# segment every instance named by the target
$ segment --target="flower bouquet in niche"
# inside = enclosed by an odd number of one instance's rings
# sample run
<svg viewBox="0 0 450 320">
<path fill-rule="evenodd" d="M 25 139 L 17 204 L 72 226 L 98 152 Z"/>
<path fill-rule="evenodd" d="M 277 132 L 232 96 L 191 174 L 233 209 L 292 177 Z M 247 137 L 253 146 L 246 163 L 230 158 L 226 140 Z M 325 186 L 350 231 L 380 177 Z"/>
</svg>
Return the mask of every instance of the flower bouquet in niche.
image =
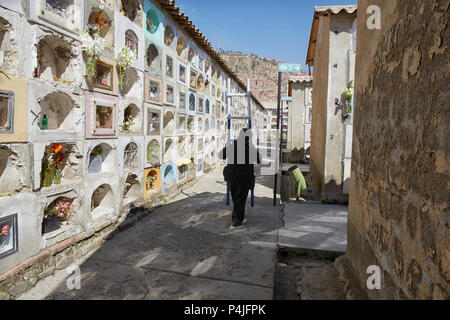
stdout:
<svg viewBox="0 0 450 320">
<path fill-rule="evenodd" d="M 82 30 L 81 35 L 81 47 L 82 51 L 86 54 L 87 58 L 86 67 L 86 76 L 91 78 L 95 77 L 96 73 L 96 64 L 97 60 L 103 52 L 105 47 L 105 39 L 100 36 L 99 30 L 91 36 L 92 35 L 85 30 Z"/>
<path fill-rule="evenodd" d="M 43 233 L 47 233 L 59 229 L 62 223 L 68 221 L 71 217 L 73 212 L 72 205 L 73 199 L 62 197 L 56 200 L 49 205 L 44 211 L 43 228 Z"/>
<path fill-rule="evenodd" d="M 134 51 L 130 48 L 128 46 L 124 46 L 120 52 L 117 58 L 117 60 L 119 71 L 119 85 L 121 89 L 122 90 L 125 83 L 126 73 L 126 72 L 128 68 L 136 59 L 136 55 Z"/>
<path fill-rule="evenodd" d="M 57 184 L 61 184 L 61 172 L 63 165 L 66 160 L 62 151 L 64 147 L 60 144 L 53 144 L 51 148 L 51 154 L 49 158 L 43 164 L 43 175 L 42 180 L 43 178 L 42 185 L 44 187 L 48 187 L 52 185 L 52 183 Z"/>
</svg>

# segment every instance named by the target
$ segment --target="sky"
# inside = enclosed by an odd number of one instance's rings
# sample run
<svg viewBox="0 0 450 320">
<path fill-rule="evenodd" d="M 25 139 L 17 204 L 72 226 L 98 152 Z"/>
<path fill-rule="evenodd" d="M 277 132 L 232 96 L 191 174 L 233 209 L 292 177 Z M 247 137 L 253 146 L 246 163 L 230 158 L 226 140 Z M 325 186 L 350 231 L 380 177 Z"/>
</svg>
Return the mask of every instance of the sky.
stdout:
<svg viewBox="0 0 450 320">
<path fill-rule="evenodd" d="M 183 11 L 208 39 L 214 48 L 218 49 L 220 40 L 220 48 L 224 50 L 240 51 L 246 53 L 253 53 L 259 56 L 276 59 L 288 63 L 300 63 L 305 71 L 306 52 L 308 48 L 310 32 L 313 18 L 314 6 L 356 4 L 358 0 L 176 0 L 176 5 Z"/>
</svg>

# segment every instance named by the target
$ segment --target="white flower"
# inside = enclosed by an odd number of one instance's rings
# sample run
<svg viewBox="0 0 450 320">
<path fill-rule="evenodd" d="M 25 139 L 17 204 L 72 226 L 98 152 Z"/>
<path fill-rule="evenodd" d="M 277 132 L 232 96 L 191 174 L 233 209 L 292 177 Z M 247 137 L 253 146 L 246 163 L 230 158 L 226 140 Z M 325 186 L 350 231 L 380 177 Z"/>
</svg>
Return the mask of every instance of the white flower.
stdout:
<svg viewBox="0 0 450 320">
<path fill-rule="evenodd" d="M 92 37 L 87 31 L 83 30 L 82 29 L 81 36 L 81 41 L 82 45 L 81 46 L 82 50 L 86 52 L 89 56 L 100 56 L 102 53 L 105 47 L 105 39 L 101 37 L 98 33 L 95 33 Z"/>
<path fill-rule="evenodd" d="M 136 55 L 134 51 L 129 48 L 129 47 L 126 46 L 122 48 L 118 55 L 117 59 L 118 65 L 124 68 L 128 68 L 136 59 Z"/>
</svg>

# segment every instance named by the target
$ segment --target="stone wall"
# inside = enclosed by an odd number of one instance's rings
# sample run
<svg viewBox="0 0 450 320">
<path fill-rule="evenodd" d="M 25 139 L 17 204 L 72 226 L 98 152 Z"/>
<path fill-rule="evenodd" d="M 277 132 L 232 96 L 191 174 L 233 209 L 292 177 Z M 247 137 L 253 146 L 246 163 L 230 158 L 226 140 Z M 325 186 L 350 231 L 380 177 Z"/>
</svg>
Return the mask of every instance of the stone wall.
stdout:
<svg viewBox="0 0 450 320">
<path fill-rule="evenodd" d="M 450 210 L 449 205 L 450 183 L 450 128 L 448 123 L 450 111 L 449 50 L 450 35 L 448 29 L 450 0 L 410 1 L 359 0 L 358 5 L 358 31 L 355 88 L 355 113 L 349 212 L 347 253 L 364 285 L 368 276 L 366 270 L 369 265 L 379 265 L 382 271 L 381 290 L 369 290 L 371 298 L 389 298 L 450 299 Z M 381 30 L 369 30 L 366 25 L 369 15 L 365 15 L 368 5 L 378 5 L 381 9 Z"/>
</svg>

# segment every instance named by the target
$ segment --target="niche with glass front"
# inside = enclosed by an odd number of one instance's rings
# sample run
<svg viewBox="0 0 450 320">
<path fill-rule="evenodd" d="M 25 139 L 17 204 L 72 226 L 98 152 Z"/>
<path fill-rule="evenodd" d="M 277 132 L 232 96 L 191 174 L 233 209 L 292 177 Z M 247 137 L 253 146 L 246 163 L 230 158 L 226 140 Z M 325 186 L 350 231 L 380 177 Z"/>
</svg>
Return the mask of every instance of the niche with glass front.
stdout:
<svg viewBox="0 0 450 320">
<path fill-rule="evenodd" d="M 181 111 L 185 112 L 186 108 L 186 94 L 187 93 L 179 91 L 179 107 L 180 111 Z"/>
<path fill-rule="evenodd" d="M 210 102 L 208 98 L 206 98 L 205 101 L 205 113 L 208 114 L 210 113 Z"/>
<path fill-rule="evenodd" d="M 180 63 L 178 65 L 178 81 L 183 84 L 187 83 L 186 82 L 186 66 Z"/>
<path fill-rule="evenodd" d="M 166 25 L 164 32 L 164 44 L 169 47 L 171 47 L 175 38 L 175 34 L 173 29 L 170 25 Z"/>
<path fill-rule="evenodd" d="M 187 125 L 188 133 L 192 134 L 193 133 L 195 128 L 194 127 L 194 116 L 188 116 L 187 123 Z"/>
<path fill-rule="evenodd" d="M 166 58 L 166 76 L 172 78 L 174 77 L 174 62 L 173 58 L 167 55 Z"/>
<path fill-rule="evenodd" d="M 154 44 L 147 40 L 146 41 L 147 48 L 146 51 L 145 66 L 146 70 L 156 75 L 161 76 L 162 64 L 161 53 L 161 49 Z"/>
<path fill-rule="evenodd" d="M 131 30 L 127 30 L 125 33 L 125 41 L 124 45 L 134 52 L 136 59 L 139 59 L 139 41 L 137 35 Z"/>
<path fill-rule="evenodd" d="M 195 112 L 196 108 L 196 97 L 194 93 L 190 92 L 189 95 L 189 111 L 191 112 Z"/>
<path fill-rule="evenodd" d="M 178 172 L 179 182 L 186 180 L 188 176 L 188 172 L 189 168 L 187 164 L 183 164 L 179 166 L 178 167 Z"/>
<path fill-rule="evenodd" d="M 161 114 L 160 110 L 149 108 L 147 110 L 147 135 L 159 135 L 160 133 L 160 114 Z"/>
<path fill-rule="evenodd" d="M 179 115 L 177 119 L 177 131 L 178 133 L 182 133 L 185 132 L 187 125 L 187 117 L 184 115 Z"/>
<path fill-rule="evenodd" d="M 165 103 L 172 104 L 176 103 L 175 102 L 175 86 L 170 84 L 166 84 L 165 97 Z"/>
<path fill-rule="evenodd" d="M 14 92 L 5 90 L 0 90 L 0 133 L 14 133 L 14 111 L 15 103 Z"/>
<path fill-rule="evenodd" d="M 106 63 L 102 61 L 97 61 L 96 66 L 96 71 L 95 78 L 93 84 L 95 88 L 104 89 L 104 90 L 113 91 L 113 74 L 114 66 L 110 64 Z"/>
<path fill-rule="evenodd" d="M 177 180 L 176 168 L 176 164 L 172 163 L 167 164 L 162 167 L 163 172 L 163 182 L 164 188 L 165 190 L 170 188 L 176 186 Z"/>
<path fill-rule="evenodd" d="M 178 57 L 184 60 L 188 59 L 187 58 L 187 46 L 185 38 L 179 37 L 177 43 L 177 47 L 176 52 L 177 50 Z"/>
<path fill-rule="evenodd" d="M 86 112 L 87 116 L 86 121 L 87 138 L 111 136 L 117 136 L 117 115 L 118 109 L 117 100 L 115 97 L 97 94 L 90 95 L 86 93 Z"/>
<path fill-rule="evenodd" d="M 160 23 L 157 13 L 154 10 L 150 9 L 149 9 L 146 14 L 146 30 L 152 34 L 155 34 L 159 27 Z"/>
<path fill-rule="evenodd" d="M 194 91 L 197 87 L 197 72 L 191 69 L 190 72 L 190 88 L 194 89 Z"/>
<path fill-rule="evenodd" d="M 80 30 L 80 16 L 81 0 L 34 0 L 29 2 L 30 10 L 30 15 L 32 19 L 39 19 L 73 33 L 78 33 Z"/>
<path fill-rule="evenodd" d="M 127 169 L 134 169 L 139 167 L 139 151 L 138 147 L 135 143 L 131 142 L 125 147 L 124 154 L 124 168 Z"/>
<path fill-rule="evenodd" d="M 162 85 L 162 81 L 147 74 L 146 73 L 145 80 L 145 101 L 150 102 L 156 104 L 162 104 L 162 90 L 161 92 Z"/>
<path fill-rule="evenodd" d="M 161 162 L 160 157 L 161 159 L 161 147 L 159 142 L 155 139 L 153 139 L 148 143 L 147 148 L 147 152 L 146 157 L 147 163 L 148 163 L 153 166 L 159 166 Z"/>
<path fill-rule="evenodd" d="M 198 102 L 197 107 L 198 105 L 197 112 L 202 113 L 203 113 L 204 109 L 203 111 L 204 107 L 204 101 L 203 97 L 198 97 Z"/>
</svg>

